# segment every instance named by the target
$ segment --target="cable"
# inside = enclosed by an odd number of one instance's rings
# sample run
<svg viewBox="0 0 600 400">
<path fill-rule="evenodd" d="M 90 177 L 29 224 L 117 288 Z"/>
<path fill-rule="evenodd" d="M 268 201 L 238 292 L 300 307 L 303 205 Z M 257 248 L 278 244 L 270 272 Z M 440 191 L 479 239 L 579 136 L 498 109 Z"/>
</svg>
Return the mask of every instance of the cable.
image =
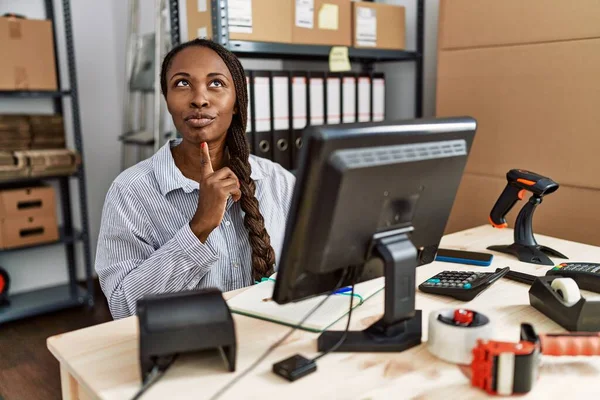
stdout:
<svg viewBox="0 0 600 400">
<path fill-rule="evenodd" d="M 177 354 L 173 356 L 169 360 L 162 369 L 159 363 L 155 364 L 146 379 L 142 386 L 134 396 L 131 400 L 138 400 L 150 387 L 161 379 L 164 375 L 169 367 L 170 367 L 177 357 Z"/>
<path fill-rule="evenodd" d="M 335 289 L 328 293 L 326 297 L 305 315 L 302 320 L 288 331 L 285 335 L 272 345 L 253 363 L 239 375 L 235 377 L 210 398 L 210 400 L 215 400 L 217 399 L 249 373 L 265 359 L 279 346 L 299 328 L 301 327 L 303 323 L 319 309 L 341 285 L 345 277 L 344 273 L 335 288 Z M 354 285 L 352 290 L 354 290 Z"/>
<path fill-rule="evenodd" d="M 311 362 L 315 362 L 319 359 L 323 357 L 331 352 L 333 352 L 339 348 L 343 343 L 346 340 L 350 325 L 353 308 L 352 303 L 353 305 L 354 292 L 355 286 L 353 283 L 350 297 L 350 303 L 347 323 L 344 332 L 342 336 L 335 345 L 320 354 L 312 359 Z M 361 300 L 362 303 L 362 297 Z"/>
</svg>

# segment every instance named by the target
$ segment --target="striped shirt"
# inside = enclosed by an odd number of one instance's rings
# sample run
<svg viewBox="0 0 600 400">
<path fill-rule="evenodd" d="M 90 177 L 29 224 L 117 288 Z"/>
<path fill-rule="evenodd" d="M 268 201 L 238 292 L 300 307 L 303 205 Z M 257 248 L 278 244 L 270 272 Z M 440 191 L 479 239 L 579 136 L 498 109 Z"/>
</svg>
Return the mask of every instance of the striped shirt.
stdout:
<svg viewBox="0 0 600 400">
<path fill-rule="evenodd" d="M 136 313 L 136 302 L 142 295 L 214 287 L 226 291 L 252 285 L 251 250 L 247 230 L 243 224 L 244 214 L 239 203 L 229 198 L 221 224 L 209 236 L 203 244 L 190 229 L 189 223 L 197 208 L 200 192 L 198 182 L 186 178 L 176 166 L 170 148 L 180 143 L 180 139 L 166 144 L 153 156 L 122 172 L 111 185 L 104 203 L 95 264 L 102 289 L 107 299 L 113 318 L 123 318 Z M 282 247 L 285 228 L 295 182 L 294 176 L 278 164 L 262 158 L 250 155 L 251 177 L 256 182 L 256 196 L 278 263 Z"/>
</svg>

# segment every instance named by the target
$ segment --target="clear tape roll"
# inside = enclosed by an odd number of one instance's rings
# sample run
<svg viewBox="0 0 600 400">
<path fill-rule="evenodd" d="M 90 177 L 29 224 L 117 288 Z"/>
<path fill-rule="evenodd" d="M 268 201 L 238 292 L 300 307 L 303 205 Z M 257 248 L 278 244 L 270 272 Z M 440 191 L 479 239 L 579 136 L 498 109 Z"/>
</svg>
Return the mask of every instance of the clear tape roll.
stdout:
<svg viewBox="0 0 600 400">
<path fill-rule="evenodd" d="M 458 364 L 470 364 L 472 360 L 472 351 L 476 344 L 478 339 L 484 340 L 491 339 L 493 334 L 493 326 L 490 320 L 484 314 L 473 312 L 479 315 L 479 320 L 483 324 L 476 326 L 470 326 L 452 325 L 439 319 L 440 315 L 445 320 L 452 320 L 454 315 L 454 309 L 445 309 L 431 312 L 429 316 L 428 327 L 428 339 L 427 346 L 430 353 L 436 357 L 448 362 Z"/>
<path fill-rule="evenodd" d="M 555 278 L 551 283 L 551 288 L 558 293 L 558 295 L 562 298 L 562 302 L 567 306 L 570 307 L 577 303 L 581 298 L 581 294 L 578 286 L 574 280 L 570 278 Z"/>
</svg>

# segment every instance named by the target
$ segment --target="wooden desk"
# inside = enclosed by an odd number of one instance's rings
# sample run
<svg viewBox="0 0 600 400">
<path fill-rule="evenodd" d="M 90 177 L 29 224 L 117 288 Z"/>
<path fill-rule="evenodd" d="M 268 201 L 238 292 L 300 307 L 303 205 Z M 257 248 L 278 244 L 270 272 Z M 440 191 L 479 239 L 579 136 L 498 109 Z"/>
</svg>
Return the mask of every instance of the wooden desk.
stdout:
<svg viewBox="0 0 600 400">
<path fill-rule="evenodd" d="M 457 366 L 436 359 L 427 350 L 425 344 L 401 353 L 333 353 L 319 360 L 317 372 L 291 384 L 271 373 L 272 364 L 297 353 L 310 357 L 316 354 L 317 334 L 297 331 L 250 374 L 224 394 L 223 399 L 410 399 L 474 399 L 487 397 L 485 393 L 470 386 L 469 381 Z M 47 340 L 48 347 L 60 363 L 64 399 L 130 399 L 140 386 L 137 318 L 131 317 L 52 337 Z M 496 340 L 518 341 L 520 322 L 531 322 L 539 332 L 560 332 L 562 328 L 529 305 L 528 286 L 503 279 L 466 305 L 489 316 L 496 325 Z M 181 356 L 161 380 L 144 395 L 142 399 L 208 398 L 236 375 L 226 372 L 223 361 L 217 354 Z M 525 399 L 585 399 L 600 398 L 600 358 L 544 357 L 539 379 Z M 241 372 L 271 345 L 288 331 L 288 327 L 242 316 L 234 315 L 238 344 L 237 373 Z M 484 251 L 487 245 L 512 242 L 512 230 L 497 231 L 487 225 L 443 237 L 442 247 Z M 600 262 L 600 248 L 537 235 L 540 243 L 553 247 L 569 256 L 572 261 Z M 383 311 L 381 292 L 354 311 L 351 329 L 363 329 L 379 318 Z M 416 306 L 423 311 L 424 322 L 432 310 L 464 306 L 462 302 L 417 292 Z M 542 276 L 548 268 L 523 263 L 502 254 L 496 254 L 490 270 L 508 265 L 512 269 Z M 435 262 L 417 269 L 418 284 L 441 270 L 453 269 L 468 270 L 482 268 Z M 333 329 L 343 329 L 346 322 L 343 318 Z M 423 340 L 427 338 L 427 326 L 425 322 Z M 592 293 L 582 292 L 585 297 L 595 297 Z"/>
</svg>

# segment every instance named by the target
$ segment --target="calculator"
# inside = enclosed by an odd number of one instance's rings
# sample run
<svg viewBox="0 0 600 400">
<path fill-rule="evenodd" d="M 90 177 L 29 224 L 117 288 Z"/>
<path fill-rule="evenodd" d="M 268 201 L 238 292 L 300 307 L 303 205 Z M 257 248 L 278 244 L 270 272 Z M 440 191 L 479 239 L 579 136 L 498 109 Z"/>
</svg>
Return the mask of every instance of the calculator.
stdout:
<svg viewBox="0 0 600 400">
<path fill-rule="evenodd" d="M 430 278 L 426 281 L 422 283 L 418 287 L 420 291 L 427 293 L 451 297 L 463 301 L 470 301 L 511 270 L 507 267 L 493 272 L 465 271 L 444 271 Z"/>
<path fill-rule="evenodd" d="M 546 274 L 547 276 L 554 275 L 571 278 L 575 281 L 580 289 L 600 293 L 600 263 L 562 263 L 549 270 Z"/>
</svg>

